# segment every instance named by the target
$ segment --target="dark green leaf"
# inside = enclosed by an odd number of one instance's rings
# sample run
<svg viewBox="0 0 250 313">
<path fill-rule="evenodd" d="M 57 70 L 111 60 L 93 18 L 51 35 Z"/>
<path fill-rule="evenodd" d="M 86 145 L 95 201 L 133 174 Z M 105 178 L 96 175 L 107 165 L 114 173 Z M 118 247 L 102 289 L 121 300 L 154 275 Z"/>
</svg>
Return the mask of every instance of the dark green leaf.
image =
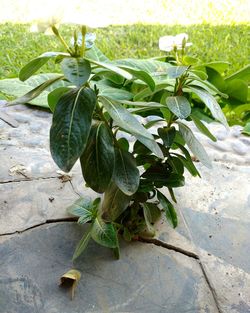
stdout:
<svg viewBox="0 0 250 313">
<path fill-rule="evenodd" d="M 190 87 L 189 85 L 189 89 L 195 93 L 205 104 L 209 109 L 214 118 L 221 122 L 221 123 L 227 127 L 228 127 L 228 124 L 226 119 L 221 109 L 219 104 L 217 103 L 216 99 L 207 92 L 203 90 L 194 87 Z"/>
<path fill-rule="evenodd" d="M 94 64 L 100 67 L 110 70 L 110 71 L 120 75 L 121 76 L 129 80 L 132 80 L 133 78 L 133 76 L 131 74 L 124 70 L 114 65 L 107 62 L 102 62 L 91 59 L 85 58 L 85 60 L 89 61 L 89 62 Z"/>
<path fill-rule="evenodd" d="M 60 87 L 52 91 L 48 94 L 48 104 L 50 108 L 51 111 L 54 112 L 56 105 L 62 95 L 69 91 L 72 88 L 68 87 Z"/>
<path fill-rule="evenodd" d="M 53 78 L 49 80 L 46 81 L 40 85 L 36 87 L 32 90 L 30 91 L 26 94 L 21 97 L 10 102 L 9 101 L 9 105 L 11 105 L 24 104 L 29 102 L 40 95 L 44 90 L 54 83 L 64 78 L 64 76 L 58 76 L 60 77 Z"/>
<path fill-rule="evenodd" d="M 169 127 L 171 128 L 165 127 L 164 128 L 160 128 L 158 129 L 158 133 L 162 140 L 163 140 L 163 144 L 168 147 L 172 147 L 171 146 L 174 141 L 176 133 L 176 131 L 175 127 Z"/>
<path fill-rule="evenodd" d="M 61 63 L 61 67 L 65 77 L 72 83 L 76 86 L 80 87 L 87 82 L 90 76 L 91 72 L 91 67 L 89 62 L 81 58 L 77 58 L 67 57 L 69 58 L 64 58 L 62 62 Z"/>
<path fill-rule="evenodd" d="M 191 111 L 191 107 L 189 101 L 183 96 L 175 96 L 173 97 L 169 97 L 166 99 L 166 103 L 171 112 L 181 119 L 185 119 L 186 118 L 190 115 Z"/>
<path fill-rule="evenodd" d="M 158 156 L 161 158 L 162 157 L 162 153 L 160 149 L 154 139 L 151 133 L 148 132 L 138 121 L 132 114 L 119 103 L 112 100 L 104 97 L 100 97 L 100 99 L 108 113 L 118 126 L 132 134 Z"/>
<path fill-rule="evenodd" d="M 193 121 L 198 129 L 199 129 L 201 133 L 202 133 L 212 140 L 212 141 L 216 142 L 217 140 L 212 134 L 209 130 L 201 121 L 196 115 L 192 113 L 191 116 L 190 116 Z"/>
<path fill-rule="evenodd" d="M 92 228 L 93 226 L 91 225 L 86 231 L 83 236 L 79 243 L 78 244 L 75 250 L 73 257 L 73 261 L 81 255 L 87 246 L 91 237 Z"/>
<path fill-rule="evenodd" d="M 142 154 L 144 155 L 151 154 L 151 150 L 149 149 L 139 141 L 137 141 L 139 140 L 135 141 L 133 148 L 133 152 L 136 154 Z"/>
<path fill-rule="evenodd" d="M 164 210 L 165 210 L 167 219 L 172 223 L 174 228 L 178 225 L 178 218 L 175 210 L 173 206 L 169 200 L 158 190 L 157 193 L 157 197 L 160 203 Z"/>
<path fill-rule="evenodd" d="M 212 168 L 212 165 L 208 155 L 207 154 L 205 150 L 201 144 L 196 138 L 190 128 L 184 124 L 183 124 L 179 122 L 179 129 L 181 134 L 185 140 L 189 148 L 193 153 L 203 164 L 209 168 Z"/>
<path fill-rule="evenodd" d="M 70 171 L 77 160 L 82 154 L 85 148 L 90 131 L 93 112 L 96 104 L 96 95 L 90 88 L 81 88 L 79 89 L 73 89 L 62 96 L 59 100 L 56 106 L 50 131 L 50 148 L 52 156 L 55 162 L 59 167 L 61 169 L 66 172 Z"/>
<path fill-rule="evenodd" d="M 116 148 L 115 151 L 115 165 L 114 169 L 113 178 L 112 178 L 115 183 L 124 194 L 130 195 L 134 194 L 137 190 L 139 186 L 140 175 L 139 174 L 139 170 L 137 169 L 135 160 L 132 154 L 128 152 L 121 149 Z"/>
<path fill-rule="evenodd" d="M 230 100 L 231 98 L 234 105 L 236 99 L 240 103 L 244 104 L 247 102 L 248 94 L 248 84 L 244 81 L 239 79 L 235 79 L 227 82 L 227 88 L 226 90 Z"/>
<path fill-rule="evenodd" d="M 131 197 L 127 195 L 126 195 L 113 183 L 111 183 L 108 188 L 105 192 L 104 199 L 102 207 L 103 217 L 107 220 L 115 221 L 127 208 L 130 202 Z"/>
<path fill-rule="evenodd" d="M 47 52 L 32 60 L 21 69 L 19 75 L 19 79 L 22 81 L 24 81 L 30 77 L 39 69 L 45 64 L 50 60 L 48 59 L 50 59 L 59 55 L 63 55 L 68 56 L 68 54 L 66 54 L 59 52 Z"/>
<path fill-rule="evenodd" d="M 97 217 L 94 222 L 91 231 L 91 235 L 92 239 L 96 241 L 99 244 L 106 247 L 110 248 L 114 248 L 118 247 L 118 241 L 116 231 L 112 223 L 108 222 L 106 222 L 99 217 Z"/>
<path fill-rule="evenodd" d="M 122 149 L 126 151 L 130 150 L 129 149 L 129 143 L 127 139 L 125 138 L 121 138 L 117 140 L 118 146 Z"/>
<path fill-rule="evenodd" d="M 110 182 L 113 173 L 115 156 L 114 152 L 113 139 L 111 134 L 104 122 L 96 122 L 92 125 L 91 129 L 86 147 L 80 159 L 83 176 L 87 184 L 95 191 L 100 193 L 104 192 L 107 188 Z"/>
<path fill-rule="evenodd" d="M 183 164 L 179 158 L 175 157 L 171 157 L 173 156 L 169 157 L 168 161 L 171 167 L 172 167 L 173 173 L 180 174 L 178 175 L 183 175 L 184 171 L 184 167 Z"/>
<path fill-rule="evenodd" d="M 197 176 L 201 177 L 198 171 L 194 165 L 192 160 L 190 156 L 190 158 L 186 158 L 181 155 L 174 153 L 179 159 L 183 164 L 185 168 L 189 171 L 191 175 L 195 177 L 196 176 Z"/>
</svg>

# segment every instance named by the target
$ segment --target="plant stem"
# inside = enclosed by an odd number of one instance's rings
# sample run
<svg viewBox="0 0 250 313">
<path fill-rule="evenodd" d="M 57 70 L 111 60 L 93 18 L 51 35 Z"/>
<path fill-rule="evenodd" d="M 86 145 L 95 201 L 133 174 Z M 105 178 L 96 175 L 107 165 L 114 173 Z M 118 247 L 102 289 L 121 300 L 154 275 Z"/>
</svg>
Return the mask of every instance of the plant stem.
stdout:
<svg viewBox="0 0 250 313">
<path fill-rule="evenodd" d="M 75 54 L 74 53 L 72 50 L 67 44 L 63 38 L 60 34 L 58 30 L 55 26 L 54 24 L 52 27 L 52 30 L 53 32 L 60 41 L 65 48 L 66 48 L 67 52 L 71 55 Z"/>
</svg>

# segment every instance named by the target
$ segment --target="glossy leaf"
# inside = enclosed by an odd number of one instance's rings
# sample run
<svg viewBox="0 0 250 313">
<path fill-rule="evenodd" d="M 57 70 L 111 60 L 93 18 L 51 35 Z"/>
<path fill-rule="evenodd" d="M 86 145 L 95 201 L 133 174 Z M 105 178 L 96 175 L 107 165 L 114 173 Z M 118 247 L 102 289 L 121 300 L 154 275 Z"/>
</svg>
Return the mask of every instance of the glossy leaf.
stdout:
<svg viewBox="0 0 250 313">
<path fill-rule="evenodd" d="M 176 131 L 175 127 L 166 127 L 162 128 L 158 128 L 158 133 L 162 140 L 163 140 L 163 144 L 168 147 L 171 147 L 174 141 L 176 133 Z"/>
<path fill-rule="evenodd" d="M 110 70 L 110 71 L 120 75 L 121 76 L 129 80 L 132 80 L 133 78 L 133 76 L 131 74 L 124 70 L 118 67 L 113 64 L 106 62 L 102 62 L 91 59 L 85 58 L 85 60 L 89 61 L 91 63 L 103 68 Z"/>
<path fill-rule="evenodd" d="M 190 116 L 193 121 L 198 129 L 199 129 L 201 133 L 202 133 L 212 140 L 212 141 L 216 142 L 217 140 L 212 134 L 209 130 L 202 122 L 198 117 L 196 117 L 195 113 L 193 114 L 192 112 L 191 116 Z"/>
<path fill-rule="evenodd" d="M 221 122 L 225 127 L 228 127 L 228 124 L 226 119 L 221 109 L 219 104 L 217 103 L 216 99 L 207 92 L 203 90 L 189 86 L 189 89 L 197 95 L 205 104 L 209 109 L 214 118 Z"/>
<path fill-rule="evenodd" d="M 113 183 L 111 183 L 108 188 L 105 192 L 102 207 L 103 216 L 105 217 L 105 220 L 114 221 L 127 209 L 130 202 L 131 197 L 125 194 Z"/>
<path fill-rule="evenodd" d="M 132 154 L 128 152 L 121 149 L 116 148 L 115 151 L 115 165 L 112 179 L 122 192 L 126 194 L 127 195 L 131 195 L 133 194 L 138 190 L 140 178 L 139 171 L 137 168 L 135 160 Z"/>
<path fill-rule="evenodd" d="M 109 99 L 104 97 L 100 97 L 100 99 L 108 113 L 118 126 L 132 134 L 153 152 L 161 158 L 162 157 L 162 153 L 160 149 L 154 139 L 151 133 L 148 132 L 138 121 L 128 110 L 123 107 L 120 103 L 112 101 Z"/>
<path fill-rule="evenodd" d="M 51 111 L 54 112 L 56 105 L 62 95 L 69 91 L 72 88 L 68 87 L 59 87 L 52 91 L 48 94 L 48 104 Z"/>
<path fill-rule="evenodd" d="M 188 67 L 186 66 L 172 66 L 167 69 L 167 74 L 170 79 L 175 79 L 179 77 L 185 73 L 187 71 Z"/>
<path fill-rule="evenodd" d="M 9 105 L 25 104 L 30 102 L 31 101 L 35 98 L 39 96 L 44 90 L 54 83 L 64 78 L 64 76 L 59 76 L 46 81 L 40 85 L 36 87 L 32 90 L 30 91 L 26 94 L 22 96 L 21 97 L 9 102 Z"/>
<path fill-rule="evenodd" d="M 91 238 L 92 228 L 93 226 L 91 225 L 85 232 L 83 236 L 77 246 L 73 255 L 73 260 L 74 260 L 80 256 L 86 248 Z"/>
<path fill-rule="evenodd" d="M 80 159 L 83 176 L 87 184 L 95 191 L 101 193 L 105 191 L 109 184 L 113 173 L 115 156 L 114 151 L 113 139 L 111 134 L 104 122 L 96 122 L 92 126 L 88 140 L 87 145 Z"/>
<path fill-rule="evenodd" d="M 183 96 L 175 96 L 173 97 L 169 97 L 166 99 L 166 103 L 170 111 L 175 114 L 175 115 L 181 119 L 185 119 L 186 118 L 190 115 L 191 111 L 191 107 L 189 101 Z"/>
<path fill-rule="evenodd" d="M 73 89 L 62 96 L 59 100 L 56 106 L 50 131 L 50 146 L 51 154 L 55 162 L 59 167 L 61 169 L 66 172 L 70 171 L 77 160 L 82 154 L 85 148 L 90 131 L 93 112 L 96 104 L 96 95 L 90 88 L 81 88 L 79 89 Z"/>
<path fill-rule="evenodd" d="M 35 75 L 31 77 L 24 82 L 21 81 L 17 78 L 6 79 L 0 80 L 0 91 L 8 95 L 14 96 L 15 98 L 20 97 L 42 84 L 48 80 L 55 79 L 62 76 L 58 74 L 46 73 L 48 74 L 41 74 Z M 40 95 L 29 102 L 29 104 L 35 105 L 43 107 L 48 108 L 47 97 L 50 92 L 56 88 L 67 86 L 70 84 L 63 80 L 58 80 L 51 85 L 46 88 Z"/>
<path fill-rule="evenodd" d="M 184 124 L 180 122 L 179 123 L 179 129 L 181 134 L 185 140 L 189 148 L 192 152 L 206 167 L 211 168 L 212 168 L 212 165 L 208 155 L 207 154 L 205 150 L 201 144 L 196 138 L 190 128 Z"/>
<path fill-rule="evenodd" d="M 66 54 L 59 52 L 47 52 L 32 60 L 21 69 L 19 74 L 19 78 L 21 81 L 25 81 L 26 80 L 30 77 L 45 64 L 52 58 L 57 56 L 59 55 L 63 55 L 68 56 L 68 54 Z"/>
<path fill-rule="evenodd" d="M 86 83 L 88 80 L 90 76 L 91 72 L 91 67 L 89 62 L 81 58 L 75 58 L 71 57 L 69 58 L 64 58 L 62 62 L 61 63 L 61 67 L 65 77 L 72 83 L 76 86 L 79 87 Z"/>
<path fill-rule="evenodd" d="M 116 231 L 112 223 L 108 222 L 106 222 L 99 217 L 97 217 L 94 222 L 91 231 L 91 235 L 92 239 L 96 241 L 99 244 L 106 247 L 110 248 L 114 248 L 118 247 L 118 241 Z"/>
<path fill-rule="evenodd" d="M 165 211 L 167 219 L 171 222 L 174 228 L 177 227 L 178 223 L 178 218 L 175 210 L 171 202 L 158 190 L 157 193 L 157 197 L 161 205 Z"/>
</svg>

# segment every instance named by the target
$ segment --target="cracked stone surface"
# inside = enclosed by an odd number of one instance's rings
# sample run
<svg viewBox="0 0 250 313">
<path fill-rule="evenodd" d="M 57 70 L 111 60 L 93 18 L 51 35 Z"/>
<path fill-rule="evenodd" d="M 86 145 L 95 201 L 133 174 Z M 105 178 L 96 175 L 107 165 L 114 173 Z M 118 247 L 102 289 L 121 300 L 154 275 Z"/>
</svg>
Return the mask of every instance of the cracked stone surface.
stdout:
<svg viewBox="0 0 250 313">
<path fill-rule="evenodd" d="M 12 127 L 0 119 L 0 256 L 0 313 L 39 312 L 55 313 L 59 312 L 68 313 L 80 312 L 84 306 L 84 312 L 157 312 L 180 313 L 184 312 L 201 313 L 250 313 L 250 240 L 250 138 L 240 134 L 241 126 L 233 126 L 228 133 L 221 125 L 215 123 L 207 125 L 219 140 L 214 144 L 192 127 L 213 161 L 213 169 L 207 169 L 199 163 L 196 163 L 203 179 L 192 177 L 186 172 L 186 187 L 176 189 L 179 226 L 174 230 L 167 222 L 159 221 L 156 236 L 157 244 L 137 243 L 122 247 L 121 261 L 113 261 L 109 249 L 96 249 L 94 242 L 75 266 L 83 272 L 75 301 L 71 302 L 67 293 L 56 285 L 58 278 L 72 266 L 70 259 L 83 229 L 71 222 L 59 223 L 58 220 L 67 219 L 66 207 L 81 195 L 95 197 L 95 193 L 85 187 L 81 177 L 79 163 L 74 167 L 69 177 L 62 176 L 50 155 L 48 137 L 51 115 L 47 112 L 23 106 L 5 108 L 0 106 L 0 111 L 5 118 L 11 117 L 10 121 L 19 127 Z M 186 252 L 197 255 L 200 260 L 187 256 Z M 57 223 L 43 225 L 48 221 Z"/>
<path fill-rule="evenodd" d="M 81 237 L 84 228 L 68 222 L 43 226 L 12 237 L 3 241 L 0 246 L 1 264 L 5 264 L 0 280 L 1 313 L 11 313 L 15 312 L 36 313 L 44 312 L 51 313 L 107 312 L 116 313 L 122 312 L 169 313 L 184 313 L 189 312 L 198 313 L 217 313 L 218 311 L 212 295 L 202 273 L 200 266 L 196 260 L 154 245 L 137 243 L 123 246 L 121 259 L 117 261 L 113 259 L 109 249 L 96 247 L 95 243 L 91 244 L 84 255 L 74 266 L 82 272 L 82 277 L 76 291 L 75 299 L 71 301 L 68 293 L 57 286 L 57 281 L 62 274 L 72 267 L 71 259 L 76 243 Z"/>
</svg>

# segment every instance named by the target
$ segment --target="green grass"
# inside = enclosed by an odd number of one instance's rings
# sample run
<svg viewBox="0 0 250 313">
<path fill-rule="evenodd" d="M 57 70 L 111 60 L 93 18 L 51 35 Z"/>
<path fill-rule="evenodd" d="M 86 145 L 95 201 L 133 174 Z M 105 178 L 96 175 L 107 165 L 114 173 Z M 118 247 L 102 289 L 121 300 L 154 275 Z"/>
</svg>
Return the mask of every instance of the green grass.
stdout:
<svg viewBox="0 0 250 313">
<path fill-rule="evenodd" d="M 144 25 L 139 24 L 127 26 L 111 26 L 104 28 L 95 30 L 97 37 L 96 44 L 110 59 L 131 57 L 140 58 L 145 58 L 157 56 L 161 54 L 158 48 L 158 40 L 160 36 L 169 35 L 174 35 L 183 32 L 188 33 L 190 40 L 193 44 L 189 51 L 190 55 L 196 56 L 204 62 L 215 61 L 227 61 L 232 64 L 228 70 L 228 74 L 238 70 L 249 63 L 249 32 L 250 28 L 246 24 L 213 26 L 206 24 L 186 26 L 177 25 L 173 26 L 161 25 Z M 54 36 L 50 36 L 40 33 L 30 33 L 29 30 L 30 25 L 13 24 L 8 23 L 0 25 L 0 79 L 7 78 L 16 77 L 21 67 L 33 58 L 46 51 L 62 51 L 62 48 Z M 73 27 L 64 25 L 60 29 L 61 33 L 69 40 L 71 37 Z M 43 71 L 48 72 L 59 71 L 58 67 L 56 67 L 51 62 L 48 66 L 44 67 Z"/>
</svg>

